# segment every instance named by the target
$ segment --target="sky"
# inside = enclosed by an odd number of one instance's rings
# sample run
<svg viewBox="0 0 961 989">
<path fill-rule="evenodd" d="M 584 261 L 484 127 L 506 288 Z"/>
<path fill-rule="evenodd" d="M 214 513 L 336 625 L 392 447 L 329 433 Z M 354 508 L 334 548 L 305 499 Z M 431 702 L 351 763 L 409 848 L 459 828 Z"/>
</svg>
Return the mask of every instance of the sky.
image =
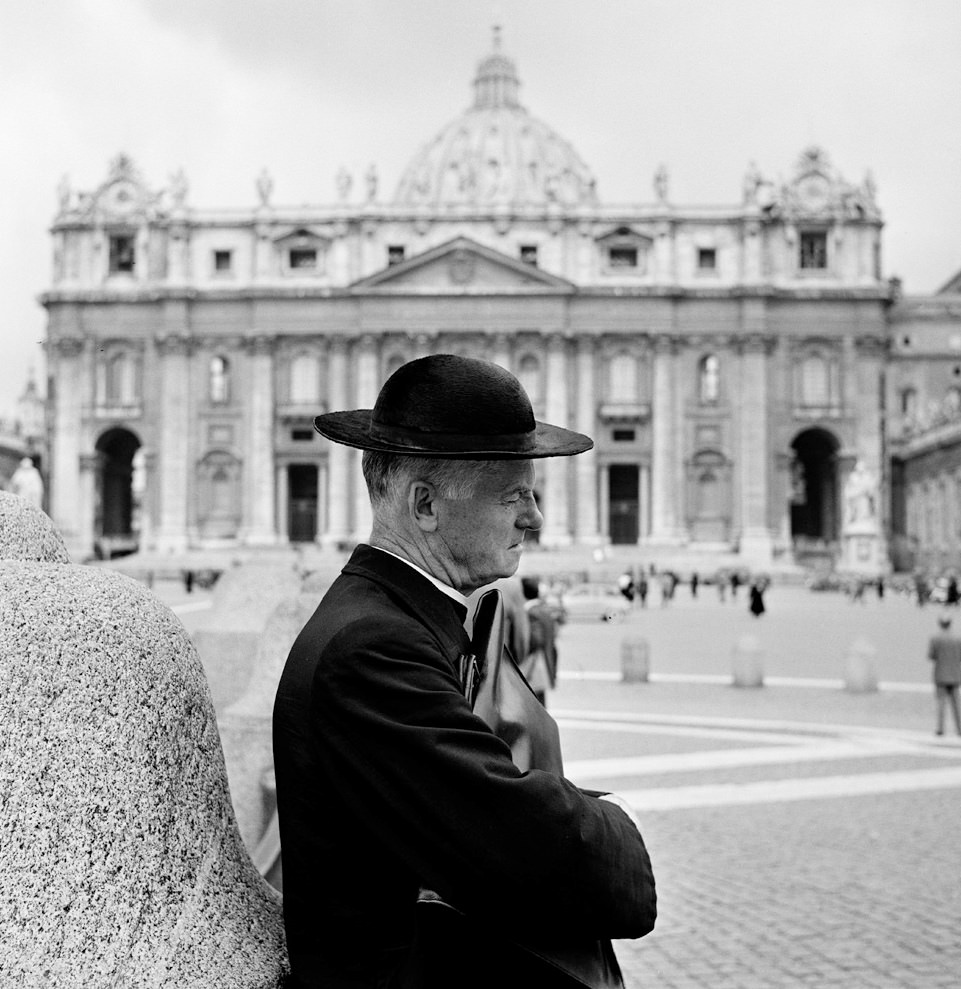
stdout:
<svg viewBox="0 0 961 989">
<path fill-rule="evenodd" d="M 885 221 L 884 277 L 900 276 L 907 294 L 933 293 L 961 268 L 961 6 L 956 0 L 635 0 L 156 0 L 2 0 L 0 21 L 0 417 L 12 414 L 31 367 L 42 384 L 45 313 L 36 298 L 50 285 L 52 253 L 49 232 L 63 175 L 74 190 L 91 191 L 106 179 L 109 163 L 121 151 L 131 156 L 149 186 L 159 190 L 181 168 L 189 181 L 188 204 L 200 208 L 255 206 L 255 179 L 264 167 L 272 174 L 275 205 L 335 202 L 335 175 L 343 166 L 355 175 L 355 196 L 372 162 L 380 175 L 380 199 L 389 199 L 408 160 L 443 126 L 470 106 L 475 65 L 491 49 L 492 24 L 502 25 L 503 50 L 517 62 L 523 105 L 571 142 L 592 170 L 603 203 L 651 203 L 653 174 L 662 163 L 669 173 L 671 200 L 680 205 L 736 203 L 750 161 L 770 180 L 789 180 L 802 149 L 819 144 L 845 180 L 859 184 L 870 169 Z"/>
</svg>

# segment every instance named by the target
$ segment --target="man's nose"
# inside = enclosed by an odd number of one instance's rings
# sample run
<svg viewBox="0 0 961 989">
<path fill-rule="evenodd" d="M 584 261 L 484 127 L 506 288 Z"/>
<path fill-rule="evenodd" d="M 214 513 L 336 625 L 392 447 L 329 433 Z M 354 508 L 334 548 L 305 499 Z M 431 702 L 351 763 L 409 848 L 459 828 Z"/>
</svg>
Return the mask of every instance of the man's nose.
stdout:
<svg viewBox="0 0 961 989">
<path fill-rule="evenodd" d="M 526 509 L 518 519 L 517 523 L 518 527 L 533 530 L 539 530 L 543 524 L 544 518 L 540 511 L 534 498 L 532 496 L 527 502 Z"/>
</svg>

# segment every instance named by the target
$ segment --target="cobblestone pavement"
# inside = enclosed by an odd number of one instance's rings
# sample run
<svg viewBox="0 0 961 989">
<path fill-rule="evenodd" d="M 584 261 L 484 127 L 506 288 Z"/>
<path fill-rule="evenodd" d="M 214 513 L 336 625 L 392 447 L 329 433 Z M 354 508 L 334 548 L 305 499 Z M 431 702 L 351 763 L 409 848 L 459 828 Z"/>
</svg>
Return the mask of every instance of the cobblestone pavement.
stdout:
<svg viewBox="0 0 961 989">
<path fill-rule="evenodd" d="M 561 726 L 568 775 L 581 783 L 625 793 L 637 809 L 659 883 L 659 919 L 655 932 L 640 941 L 616 943 L 629 989 L 953 989 L 961 984 L 961 740 L 932 736 L 934 709 L 925 649 L 937 612 L 894 597 L 853 605 L 840 595 L 815 595 L 796 588 L 773 587 L 768 595 L 769 612 L 758 621 L 746 613 L 746 600 L 720 602 L 709 587 L 694 601 L 683 587 L 673 605 L 638 609 L 619 625 L 568 624 L 559 642 L 564 676 L 549 703 Z M 869 642 L 882 689 L 872 694 L 841 690 L 845 653 L 858 637 Z M 739 689 L 730 685 L 732 650 L 744 635 L 752 635 L 761 650 L 767 681 L 761 689 Z M 624 639 L 643 637 L 648 643 L 654 678 L 650 683 L 620 684 L 620 650 Z M 205 604 L 170 587 L 163 593 L 189 629 Z"/>
<path fill-rule="evenodd" d="M 961 985 L 961 740 L 934 737 L 927 725 L 933 704 L 927 693 L 849 695 L 840 689 L 768 688 L 747 690 L 714 684 L 625 684 L 568 680 L 551 696 L 552 708 L 561 726 L 567 773 L 583 785 L 619 791 L 636 806 L 659 883 L 659 917 L 656 930 L 644 940 L 616 944 L 628 986 L 664 989 L 862 989 L 936 989 Z"/>
</svg>

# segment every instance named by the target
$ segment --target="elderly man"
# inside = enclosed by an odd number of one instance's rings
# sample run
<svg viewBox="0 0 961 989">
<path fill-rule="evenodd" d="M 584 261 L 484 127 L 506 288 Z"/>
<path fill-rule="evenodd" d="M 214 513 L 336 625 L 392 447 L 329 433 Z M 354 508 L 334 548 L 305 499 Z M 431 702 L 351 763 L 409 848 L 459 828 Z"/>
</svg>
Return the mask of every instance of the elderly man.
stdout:
<svg viewBox="0 0 961 989">
<path fill-rule="evenodd" d="M 363 468 L 375 518 L 369 544 L 359 545 L 293 646 L 277 694 L 274 712 L 274 747 L 284 875 L 284 908 L 293 984 L 299 987 L 545 987 L 577 984 L 533 951 L 515 950 L 512 942 L 564 947 L 579 940 L 641 937 L 652 929 L 656 915 L 654 881 L 644 844 L 632 815 L 611 796 L 583 791 L 561 777 L 538 769 L 522 772 L 511 759 L 511 750 L 470 707 L 459 672 L 472 647 L 464 626 L 468 594 L 517 570 L 526 531 L 542 525 L 533 491 L 535 458 L 575 455 L 593 446 L 586 436 L 534 420 L 529 399 L 514 376 L 489 362 L 436 354 L 404 365 L 384 384 L 373 410 L 329 413 L 315 419 L 316 430 L 333 441 L 364 449 Z M 615 962 L 606 978 L 586 984 L 620 985 Z"/>
</svg>

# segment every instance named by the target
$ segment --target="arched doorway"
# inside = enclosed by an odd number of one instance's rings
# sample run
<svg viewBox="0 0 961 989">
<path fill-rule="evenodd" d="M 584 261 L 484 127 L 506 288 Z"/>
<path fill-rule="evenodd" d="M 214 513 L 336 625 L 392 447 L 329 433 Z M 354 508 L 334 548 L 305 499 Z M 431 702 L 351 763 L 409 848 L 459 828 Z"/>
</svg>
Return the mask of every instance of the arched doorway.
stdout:
<svg viewBox="0 0 961 989">
<path fill-rule="evenodd" d="M 832 433 L 819 427 L 800 432 L 791 445 L 793 455 L 791 464 L 790 497 L 791 534 L 796 556 L 801 563 L 806 556 L 821 555 L 833 551 L 839 538 L 840 524 L 838 461 L 839 441 Z"/>
<path fill-rule="evenodd" d="M 141 445 L 139 439 L 129 430 L 119 427 L 106 431 L 95 443 L 99 461 L 95 523 L 95 544 L 98 555 L 108 558 L 135 551 L 138 546 L 134 489 L 134 456 Z"/>
</svg>

